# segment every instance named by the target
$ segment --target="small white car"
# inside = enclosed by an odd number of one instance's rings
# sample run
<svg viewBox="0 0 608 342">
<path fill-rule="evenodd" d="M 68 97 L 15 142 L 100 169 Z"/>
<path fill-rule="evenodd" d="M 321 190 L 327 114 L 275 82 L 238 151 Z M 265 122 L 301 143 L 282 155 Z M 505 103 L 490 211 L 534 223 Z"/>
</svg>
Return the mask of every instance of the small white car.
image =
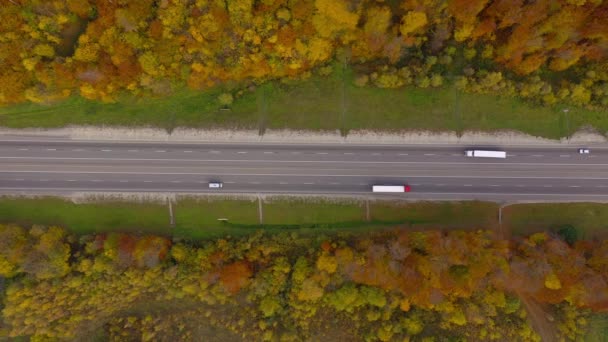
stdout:
<svg viewBox="0 0 608 342">
<path fill-rule="evenodd" d="M 588 148 L 579 148 L 578 151 L 579 154 L 588 154 L 590 153 L 590 149 Z"/>
<path fill-rule="evenodd" d="M 221 182 L 209 182 L 208 185 L 209 188 L 212 189 L 219 189 L 223 188 L 223 183 Z"/>
</svg>

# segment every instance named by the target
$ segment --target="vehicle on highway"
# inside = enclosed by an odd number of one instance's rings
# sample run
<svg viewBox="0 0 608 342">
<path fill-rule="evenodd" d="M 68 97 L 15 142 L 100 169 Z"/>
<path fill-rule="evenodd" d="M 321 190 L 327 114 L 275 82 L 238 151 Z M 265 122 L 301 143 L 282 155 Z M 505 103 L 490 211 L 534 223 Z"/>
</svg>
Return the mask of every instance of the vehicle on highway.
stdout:
<svg viewBox="0 0 608 342">
<path fill-rule="evenodd" d="M 479 150 L 478 150 L 466 150 L 465 152 L 465 156 L 470 157 L 492 158 L 506 158 L 506 152 L 502 151 Z"/>
<path fill-rule="evenodd" d="M 223 183 L 221 182 L 209 182 L 208 186 L 209 186 L 210 189 L 219 189 L 223 188 Z"/>
<path fill-rule="evenodd" d="M 579 148 L 578 151 L 579 154 L 588 154 L 590 153 L 590 149 L 588 148 Z"/>
<path fill-rule="evenodd" d="M 412 188 L 408 185 L 373 185 L 372 188 L 372 192 L 377 193 L 397 193 L 410 192 Z"/>
</svg>

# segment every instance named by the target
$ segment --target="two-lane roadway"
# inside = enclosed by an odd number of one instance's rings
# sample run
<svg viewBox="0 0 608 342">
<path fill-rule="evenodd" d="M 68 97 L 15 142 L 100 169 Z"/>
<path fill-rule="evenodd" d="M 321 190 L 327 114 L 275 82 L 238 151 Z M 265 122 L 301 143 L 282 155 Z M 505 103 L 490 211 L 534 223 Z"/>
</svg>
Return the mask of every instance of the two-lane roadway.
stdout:
<svg viewBox="0 0 608 342">
<path fill-rule="evenodd" d="M 578 155 L 576 146 L 538 147 L 522 147 L 502 146 L 509 156 L 505 159 L 469 158 L 464 156 L 465 147 L 444 145 L 397 145 L 313 144 L 213 144 L 125 142 L 99 142 L 52 139 L 46 140 L 0 138 L 0 193 L 57 193 L 91 191 L 136 192 L 223 193 L 371 194 L 372 184 L 410 184 L 413 192 L 405 194 L 373 194 L 379 197 L 421 199 L 560 200 L 608 200 L 608 149 L 592 148 L 589 155 Z M 208 189 L 208 181 L 222 181 L 225 187 L 220 190 Z"/>
</svg>

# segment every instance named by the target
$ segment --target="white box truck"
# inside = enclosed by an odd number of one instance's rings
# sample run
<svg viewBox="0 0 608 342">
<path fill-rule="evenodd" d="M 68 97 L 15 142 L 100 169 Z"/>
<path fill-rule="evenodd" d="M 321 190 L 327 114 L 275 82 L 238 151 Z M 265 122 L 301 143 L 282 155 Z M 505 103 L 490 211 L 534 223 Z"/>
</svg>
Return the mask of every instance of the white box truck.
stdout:
<svg viewBox="0 0 608 342">
<path fill-rule="evenodd" d="M 468 157 L 472 157 L 493 158 L 506 158 L 506 152 L 502 151 L 498 151 L 478 150 L 466 150 L 464 154 Z"/>
<path fill-rule="evenodd" d="M 410 192 L 411 189 L 409 185 L 373 185 L 372 188 L 372 192 L 377 193 L 397 193 Z"/>
</svg>

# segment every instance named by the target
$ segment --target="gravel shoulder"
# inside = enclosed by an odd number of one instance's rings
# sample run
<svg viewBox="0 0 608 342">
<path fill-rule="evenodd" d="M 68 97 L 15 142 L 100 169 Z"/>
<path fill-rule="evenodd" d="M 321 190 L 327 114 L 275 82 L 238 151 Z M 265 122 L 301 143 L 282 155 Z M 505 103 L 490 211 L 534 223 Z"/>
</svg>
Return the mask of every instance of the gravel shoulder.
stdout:
<svg viewBox="0 0 608 342">
<path fill-rule="evenodd" d="M 594 130 L 589 128 L 578 131 L 570 137 L 557 140 L 533 136 L 514 131 L 478 132 L 468 131 L 459 136 L 454 132 L 412 131 L 404 131 L 386 132 L 362 130 L 352 131 L 345 137 L 341 136 L 339 131 L 307 131 L 285 130 L 267 130 L 264 135 L 259 135 L 257 130 L 203 130 L 187 128 L 178 128 L 169 133 L 164 129 L 150 128 L 105 127 L 86 126 L 75 126 L 58 129 L 18 129 L 0 128 L 0 138 L 7 139 L 17 139 L 40 138 L 102 141 L 106 140 L 117 141 L 155 141 L 178 142 L 229 142 L 238 143 L 249 142 L 272 143 L 334 143 L 341 144 L 345 143 L 362 144 L 453 144 L 457 145 L 478 144 L 507 145 L 548 145 L 579 144 L 608 145 L 608 140 L 605 136 Z"/>
</svg>

